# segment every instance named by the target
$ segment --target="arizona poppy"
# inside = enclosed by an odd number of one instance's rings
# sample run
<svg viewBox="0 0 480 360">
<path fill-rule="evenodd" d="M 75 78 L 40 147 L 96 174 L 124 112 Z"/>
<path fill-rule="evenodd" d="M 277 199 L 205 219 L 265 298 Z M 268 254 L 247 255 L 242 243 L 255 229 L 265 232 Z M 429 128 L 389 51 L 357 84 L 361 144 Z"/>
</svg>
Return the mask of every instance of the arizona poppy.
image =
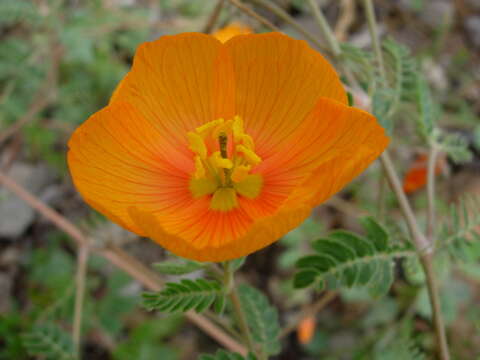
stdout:
<svg viewBox="0 0 480 360">
<path fill-rule="evenodd" d="M 240 22 L 235 21 L 220 29 L 214 32 L 212 35 L 223 43 L 238 35 L 252 34 L 252 29 L 248 26 Z"/>
<path fill-rule="evenodd" d="M 148 237 L 179 256 L 202 261 L 221 261 L 243 256 L 267 246 L 303 222 L 314 207 L 322 203 L 363 171 L 385 148 L 389 141 L 373 116 L 364 111 L 348 106 L 346 93 L 334 69 L 324 58 L 305 43 L 278 33 L 242 35 L 223 43 L 211 36 L 197 33 L 187 33 L 173 36 L 164 36 L 155 41 L 142 44 L 137 50 L 131 70 L 117 87 L 108 106 L 93 115 L 75 131 L 69 142 L 68 162 L 74 183 L 86 202 L 113 221 L 138 235 Z"/>
</svg>

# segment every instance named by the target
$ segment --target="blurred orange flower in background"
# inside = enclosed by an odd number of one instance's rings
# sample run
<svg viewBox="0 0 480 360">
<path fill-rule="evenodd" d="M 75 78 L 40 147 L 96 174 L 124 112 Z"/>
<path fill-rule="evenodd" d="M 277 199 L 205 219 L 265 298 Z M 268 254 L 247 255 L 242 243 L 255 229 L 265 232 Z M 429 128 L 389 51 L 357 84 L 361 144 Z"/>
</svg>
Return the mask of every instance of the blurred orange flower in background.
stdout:
<svg viewBox="0 0 480 360">
<path fill-rule="evenodd" d="M 404 191 L 408 194 L 413 193 L 421 189 L 426 185 L 427 181 L 427 176 L 428 156 L 425 154 L 420 154 L 416 156 L 414 161 L 409 168 L 404 178 L 403 187 Z M 439 156 L 436 161 L 435 168 L 435 175 L 441 174 L 446 165 L 445 156 Z"/>
<path fill-rule="evenodd" d="M 238 35 L 242 35 L 251 34 L 253 31 L 249 26 L 244 24 L 236 21 L 231 23 L 223 28 L 216 31 L 212 35 L 223 43 Z"/>
<path fill-rule="evenodd" d="M 312 339 L 315 334 L 316 322 L 315 317 L 313 316 L 309 316 L 302 319 L 302 320 L 299 324 L 297 330 L 297 338 L 300 343 L 305 345 L 311 342 Z"/>
<path fill-rule="evenodd" d="M 75 131 L 69 143 L 68 162 L 74 183 L 86 202 L 113 221 L 136 234 L 150 238 L 177 255 L 201 261 L 222 261 L 243 256 L 267 246 L 303 222 L 314 207 L 328 199 L 364 170 L 385 148 L 390 141 L 373 116 L 364 111 L 348 106 L 347 96 L 333 67 L 306 43 L 278 33 L 237 36 L 223 44 L 212 36 L 196 33 L 187 33 L 173 36 L 164 36 L 155 41 L 144 43 L 137 50 L 132 68 L 116 89 L 108 106 L 93 115 Z"/>
</svg>

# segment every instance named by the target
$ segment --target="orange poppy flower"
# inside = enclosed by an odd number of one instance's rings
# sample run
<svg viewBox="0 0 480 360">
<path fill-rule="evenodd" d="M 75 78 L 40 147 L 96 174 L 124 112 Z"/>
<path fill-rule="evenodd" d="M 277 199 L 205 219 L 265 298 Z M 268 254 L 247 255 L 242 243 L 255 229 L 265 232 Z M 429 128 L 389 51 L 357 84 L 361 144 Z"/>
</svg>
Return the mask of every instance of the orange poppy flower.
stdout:
<svg viewBox="0 0 480 360">
<path fill-rule="evenodd" d="M 252 33 L 252 29 L 248 26 L 240 22 L 235 21 L 211 34 L 223 43 L 238 35 L 244 35 Z"/>
<path fill-rule="evenodd" d="M 188 33 L 172 36 L 164 36 L 155 41 L 142 44 L 137 51 L 132 68 L 116 89 L 108 106 L 93 115 L 75 131 L 69 142 L 68 162 L 74 183 L 86 202 L 113 221 L 136 234 L 150 238 L 177 255 L 201 261 L 222 261 L 243 256 L 267 246 L 303 222 L 314 207 L 322 203 L 363 171 L 385 148 L 389 141 L 373 116 L 364 111 L 348 106 L 346 94 L 334 69 L 324 58 L 305 43 L 278 33 L 237 36 L 223 44 L 212 36 L 196 33 Z"/>
</svg>

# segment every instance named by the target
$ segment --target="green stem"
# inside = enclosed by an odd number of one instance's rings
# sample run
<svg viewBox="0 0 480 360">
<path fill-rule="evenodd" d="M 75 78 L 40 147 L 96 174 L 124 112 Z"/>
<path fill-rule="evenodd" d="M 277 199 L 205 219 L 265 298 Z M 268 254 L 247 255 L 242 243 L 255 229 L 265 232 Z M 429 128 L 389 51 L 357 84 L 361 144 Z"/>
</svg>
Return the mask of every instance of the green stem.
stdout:
<svg viewBox="0 0 480 360">
<path fill-rule="evenodd" d="M 256 353 L 250 330 L 248 326 L 244 312 L 242 308 L 240 300 L 237 289 L 234 282 L 234 271 L 232 270 L 231 261 L 226 261 L 224 269 L 224 285 L 227 293 L 232 303 L 236 318 L 241 332 L 247 346 L 250 352 Z"/>
<path fill-rule="evenodd" d="M 449 360 L 450 358 L 444 323 L 441 310 L 438 286 L 433 266 L 433 256 L 432 252 L 427 254 L 422 254 L 420 258 L 424 271 L 426 275 L 429 297 L 432 310 L 434 326 L 439 348 L 440 360 Z"/>
<path fill-rule="evenodd" d="M 258 21 L 262 24 L 274 31 L 276 31 L 280 32 L 281 30 L 267 19 L 248 7 L 239 0 L 229 0 L 230 3 L 245 13 Z"/>
<path fill-rule="evenodd" d="M 432 143 L 428 159 L 427 172 L 427 226 L 426 235 L 430 242 L 435 243 L 435 191 L 435 179 L 436 161 L 438 153 L 438 150 L 435 144 Z"/>
<path fill-rule="evenodd" d="M 377 30 L 375 14 L 373 5 L 372 0 L 365 0 L 363 1 L 369 29 L 374 50 L 380 71 L 380 74 L 383 79 L 386 79 L 386 75 L 381 47 L 379 39 L 378 30 Z"/>
<path fill-rule="evenodd" d="M 204 33 L 208 34 L 212 33 L 212 32 L 219 17 L 222 9 L 224 5 L 225 0 L 218 0 L 218 1 L 209 18 L 203 30 Z"/>
<path fill-rule="evenodd" d="M 254 3 L 262 7 L 268 11 L 274 14 L 287 23 L 292 26 L 295 30 L 301 34 L 310 41 L 315 44 L 318 48 L 324 52 L 329 52 L 329 49 L 324 46 L 320 41 L 318 41 L 317 37 L 312 34 L 302 26 L 295 21 L 289 14 L 276 4 L 269 0 L 250 0 L 250 2 Z"/>
<path fill-rule="evenodd" d="M 339 57 L 341 53 L 341 50 L 337 40 L 327 21 L 316 0 L 308 0 L 308 3 L 312 11 L 314 17 L 331 50 L 334 57 Z"/>
</svg>

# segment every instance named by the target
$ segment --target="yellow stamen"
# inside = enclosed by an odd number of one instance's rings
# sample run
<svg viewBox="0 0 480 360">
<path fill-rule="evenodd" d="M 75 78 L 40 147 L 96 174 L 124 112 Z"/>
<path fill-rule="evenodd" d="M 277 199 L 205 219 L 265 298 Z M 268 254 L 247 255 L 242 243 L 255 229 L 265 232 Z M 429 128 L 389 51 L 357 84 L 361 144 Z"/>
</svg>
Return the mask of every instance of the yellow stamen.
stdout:
<svg viewBox="0 0 480 360">
<path fill-rule="evenodd" d="M 213 131 L 212 134 L 212 138 L 217 141 L 221 133 L 226 134 L 230 132 L 232 130 L 233 120 L 228 120 L 223 123 L 219 124 Z"/>
<path fill-rule="evenodd" d="M 217 151 L 210 156 L 211 162 L 214 166 L 215 167 L 223 169 L 232 169 L 233 165 L 232 161 L 230 159 L 222 157 L 219 151 Z"/>
<path fill-rule="evenodd" d="M 245 178 L 248 174 L 251 168 L 251 166 L 249 165 L 239 165 L 235 167 L 232 173 L 231 178 L 234 182 L 240 182 L 245 179 Z"/>
<path fill-rule="evenodd" d="M 217 181 L 216 181 L 212 179 L 202 178 L 200 179 L 193 179 L 190 181 L 189 188 L 195 198 L 201 197 L 207 195 L 213 194 L 217 189 L 219 185 Z"/>
<path fill-rule="evenodd" d="M 263 160 L 254 152 L 255 146 L 253 138 L 244 132 L 243 120 L 238 116 L 228 120 L 218 119 L 197 127 L 194 131 L 187 133 L 189 148 L 195 153 L 194 162 L 194 170 L 189 186 L 191 192 L 194 198 L 205 196 L 211 196 L 210 203 L 210 209 L 218 211 L 229 211 L 238 206 L 237 195 L 252 199 L 260 195 L 263 184 L 263 177 L 258 174 L 250 174 L 254 166 L 258 165 Z M 209 141 L 210 137 L 217 141 L 218 147 Z M 229 148 L 228 144 L 229 140 L 234 142 Z"/>
<path fill-rule="evenodd" d="M 257 197 L 260 193 L 263 184 L 263 180 L 261 176 L 257 174 L 247 175 L 245 179 L 238 183 L 234 183 L 234 188 L 237 192 L 239 194 L 248 198 L 252 199 Z"/>
<path fill-rule="evenodd" d="M 244 146 L 253 151 L 255 148 L 254 142 L 251 136 L 247 134 L 243 134 L 241 137 L 241 141 Z"/>
<path fill-rule="evenodd" d="M 196 156 L 195 159 L 195 170 L 194 177 L 197 179 L 204 178 L 206 174 L 205 168 L 201 159 L 200 156 Z"/>
<path fill-rule="evenodd" d="M 236 142 L 240 142 L 243 135 L 245 135 L 244 132 L 243 121 L 238 115 L 234 117 L 232 129 L 233 133 L 234 141 Z"/>
<path fill-rule="evenodd" d="M 206 159 L 207 155 L 207 149 L 205 144 L 202 138 L 197 133 L 193 132 L 188 132 L 187 135 L 188 140 L 189 144 L 189 148 L 195 153 L 199 155 L 201 159 Z"/>
<path fill-rule="evenodd" d="M 219 187 L 215 192 L 213 196 L 210 204 L 210 208 L 214 210 L 223 211 L 228 211 L 236 207 L 237 207 L 237 199 L 236 192 L 233 188 Z"/>
<path fill-rule="evenodd" d="M 236 148 L 237 152 L 243 153 L 244 156 L 247 161 L 252 165 L 256 165 L 260 163 L 262 161 L 260 157 L 255 153 L 251 150 L 246 147 L 247 146 L 241 145 L 237 145 Z"/>
<path fill-rule="evenodd" d="M 197 133 L 199 133 L 202 138 L 206 138 L 206 136 L 210 133 L 212 129 L 225 122 L 223 118 L 219 118 L 219 119 L 211 121 L 205 124 L 200 126 L 195 129 Z"/>
</svg>

